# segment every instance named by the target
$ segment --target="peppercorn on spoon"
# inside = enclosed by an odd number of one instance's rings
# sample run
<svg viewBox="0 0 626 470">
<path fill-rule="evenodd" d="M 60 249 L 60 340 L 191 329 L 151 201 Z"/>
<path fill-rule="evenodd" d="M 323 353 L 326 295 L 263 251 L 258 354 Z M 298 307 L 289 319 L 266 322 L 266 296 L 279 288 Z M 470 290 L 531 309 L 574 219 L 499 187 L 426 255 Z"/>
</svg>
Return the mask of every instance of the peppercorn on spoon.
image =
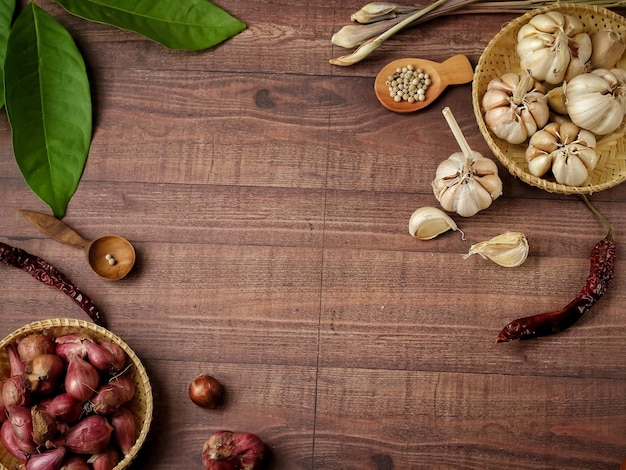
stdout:
<svg viewBox="0 0 626 470">
<path fill-rule="evenodd" d="M 474 73 L 473 69 L 467 57 L 463 55 L 456 55 L 441 63 L 419 58 L 406 58 L 395 60 L 386 65 L 377 75 L 374 85 L 376 96 L 384 107 L 394 112 L 403 113 L 414 112 L 424 108 L 434 102 L 449 85 L 458 85 L 468 83 L 472 81 Z M 393 90 L 392 79 L 398 69 L 402 69 L 410 66 L 415 70 L 421 69 L 424 74 L 428 74 L 429 81 L 421 99 L 414 96 L 413 100 L 409 100 L 409 94 L 405 97 L 397 92 L 403 90 Z M 411 87 L 411 83 L 407 83 L 407 89 Z M 416 82 L 413 86 L 420 86 Z"/>
<path fill-rule="evenodd" d="M 118 280 L 126 276 L 131 270 L 134 265 L 136 257 L 134 246 L 127 240 L 117 235 L 106 235 L 91 241 L 84 238 L 62 221 L 50 215 L 28 210 L 18 210 L 20 214 L 37 229 L 50 238 L 59 242 L 81 248 L 85 251 L 88 263 L 92 270 L 100 276 L 108 280 Z"/>
</svg>

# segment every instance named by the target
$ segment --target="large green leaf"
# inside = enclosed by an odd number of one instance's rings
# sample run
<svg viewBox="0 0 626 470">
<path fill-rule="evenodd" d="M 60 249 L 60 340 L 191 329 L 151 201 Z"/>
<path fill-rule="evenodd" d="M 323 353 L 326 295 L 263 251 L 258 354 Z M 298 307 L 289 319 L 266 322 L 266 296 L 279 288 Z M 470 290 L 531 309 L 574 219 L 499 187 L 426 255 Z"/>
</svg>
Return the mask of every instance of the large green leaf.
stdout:
<svg viewBox="0 0 626 470">
<path fill-rule="evenodd" d="M 16 20 L 9 36 L 5 66 L 6 109 L 12 131 L 14 156 L 29 187 L 45 202 L 51 207 L 55 216 L 61 218 L 65 215 L 66 208 L 79 183 L 87 157 L 92 136 L 92 109 L 89 83 L 83 59 L 69 33 L 49 14 L 31 2 Z"/>
<path fill-rule="evenodd" d="M 246 25 L 207 0 L 54 0 L 71 13 L 88 20 L 103 23 L 139 33 L 171 49 L 196 50 L 207 49 L 235 35 L 245 29 Z"/>
<path fill-rule="evenodd" d="M 0 0 L 0 109 L 4 104 L 5 99 L 4 96 L 4 65 L 6 54 L 7 43 L 11 27 L 11 23 L 16 4 L 16 0 Z"/>
</svg>

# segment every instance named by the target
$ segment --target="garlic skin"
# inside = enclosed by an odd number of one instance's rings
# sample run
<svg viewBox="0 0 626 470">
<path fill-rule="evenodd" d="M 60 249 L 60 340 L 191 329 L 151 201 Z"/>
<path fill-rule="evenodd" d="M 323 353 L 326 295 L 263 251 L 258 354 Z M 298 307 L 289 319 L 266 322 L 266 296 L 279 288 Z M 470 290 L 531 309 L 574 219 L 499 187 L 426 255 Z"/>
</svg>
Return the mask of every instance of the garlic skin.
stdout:
<svg viewBox="0 0 626 470">
<path fill-rule="evenodd" d="M 449 230 L 455 231 L 459 230 L 455 222 L 446 213 L 439 209 L 434 207 L 425 206 L 417 209 L 412 214 L 409 220 L 409 233 L 415 238 L 422 240 L 430 240 Z"/>
<path fill-rule="evenodd" d="M 516 50 L 520 59 L 520 67 L 524 70 L 529 70 L 532 76 L 537 80 L 556 85 L 575 75 L 572 74 L 585 72 L 585 65 L 591 56 L 592 50 L 591 40 L 588 34 L 584 32 L 584 26 L 578 18 L 555 11 L 535 15 L 528 23 L 522 26 L 518 32 Z"/>
<path fill-rule="evenodd" d="M 445 107 L 442 112 L 462 151 L 454 153 L 438 165 L 432 185 L 435 196 L 445 211 L 455 212 L 462 217 L 469 217 L 489 207 L 493 201 L 502 194 L 502 182 L 498 175 L 498 169 L 494 161 L 484 157 L 478 152 L 472 151 L 449 107 Z"/>
<path fill-rule="evenodd" d="M 615 67 L 618 60 L 620 60 L 626 49 L 626 44 L 624 40 L 617 31 L 603 29 L 597 31 L 591 35 L 592 53 L 590 59 L 590 64 L 593 69 L 603 68 L 608 69 Z"/>
<path fill-rule="evenodd" d="M 549 124 L 531 138 L 525 154 L 526 160 L 529 166 L 529 172 L 535 176 L 542 177 L 551 170 L 557 182 L 570 186 L 580 186 L 588 179 L 589 175 L 596 166 L 598 159 L 595 149 L 597 140 L 592 132 L 580 128 L 571 122 L 558 123 L 554 122 Z"/>
<path fill-rule="evenodd" d="M 622 125 L 626 111 L 626 71 L 621 69 L 598 69 L 575 77 L 565 85 L 565 91 L 567 110 L 572 122 L 582 128 L 590 131 L 597 135 L 605 135 L 614 131 Z"/>
<path fill-rule="evenodd" d="M 479 255 L 484 259 L 488 259 L 501 266 L 506 267 L 517 267 L 524 263 L 527 258 L 529 250 L 528 242 L 524 234 L 520 232 L 506 232 L 489 240 L 478 243 L 471 246 L 468 253 L 462 257 L 465 259 L 475 254 Z"/>
<path fill-rule="evenodd" d="M 513 144 L 519 144 L 525 141 L 548 122 L 549 116 L 549 107 L 544 87 L 537 81 L 533 79 L 527 71 L 517 73 L 506 73 L 500 77 L 492 80 L 488 85 L 482 100 L 482 106 L 485 113 L 485 122 L 489 129 L 499 138 Z"/>
</svg>

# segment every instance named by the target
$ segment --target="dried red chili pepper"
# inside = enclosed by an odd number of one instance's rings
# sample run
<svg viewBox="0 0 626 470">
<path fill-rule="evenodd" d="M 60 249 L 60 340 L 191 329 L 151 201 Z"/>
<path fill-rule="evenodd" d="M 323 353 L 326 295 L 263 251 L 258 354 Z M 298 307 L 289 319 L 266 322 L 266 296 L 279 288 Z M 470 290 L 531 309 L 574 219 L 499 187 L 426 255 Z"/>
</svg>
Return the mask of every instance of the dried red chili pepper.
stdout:
<svg viewBox="0 0 626 470">
<path fill-rule="evenodd" d="M 608 228 L 607 236 L 595 245 L 590 254 L 590 271 L 586 283 L 576 298 L 562 309 L 522 318 L 513 321 L 503 328 L 496 341 L 497 343 L 515 340 L 521 340 L 554 334 L 567 329 L 579 320 L 585 312 L 589 310 L 604 294 L 614 275 L 616 255 L 616 245 L 613 239 L 613 232 L 611 224 L 593 208 L 584 196 L 583 199 L 588 206 L 605 224 Z"/>
<path fill-rule="evenodd" d="M 88 315 L 93 322 L 102 326 L 103 322 L 100 312 L 90 298 L 76 287 L 65 275 L 46 261 L 25 251 L 25 250 L 0 242 L 0 261 L 7 265 L 21 269 L 30 274 L 36 279 L 47 285 L 54 287 L 62 291 L 78 304 Z"/>
</svg>

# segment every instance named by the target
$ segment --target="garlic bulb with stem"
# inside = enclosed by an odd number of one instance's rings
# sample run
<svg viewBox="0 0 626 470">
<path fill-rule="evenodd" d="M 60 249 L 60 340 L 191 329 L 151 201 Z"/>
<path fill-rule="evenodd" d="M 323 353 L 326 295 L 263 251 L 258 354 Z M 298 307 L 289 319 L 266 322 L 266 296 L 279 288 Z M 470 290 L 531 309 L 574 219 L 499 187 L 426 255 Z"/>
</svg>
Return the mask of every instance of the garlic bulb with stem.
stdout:
<svg viewBox="0 0 626 470">
<path fill-rule="evenodd" d="M 458 231 L 463 235 L 463 233 L 457 226 L 453 219 L 440 209 L 428 206 L 424 206 L 417 209 L 413 212 L 409 220 L 409 233 L 414 237 L 421 240 L 430 240 L 449 230 Z"/>
<path fill-rule="evenodd" d="M 524 70 L 529 70 L 532 76 L 537 80 L 546 82 L 550 84 L 558 84 L 578 74 L 586 71 L 586 64 L 592 54 L 592 46 L 590 37 L 584 30 L 582 22 L 576 17 L 556 11 L 552 11 L 536 15 L 518 31 L 516 50 L 520 58 L 520 67 Z"/>
<path fill-rule="evenodd" d="M 525 141 L 533 134 L 547 123 L 549 118 L 549 107 L 544 87 L 530 75 L 529 71 L 522 71 L 518 73 L 506 73 L 501 76 L 490 81 L 482 100 L 482 106 L 485 113 L 484 119 L 487 126 L 497 137 L 513 144 L 519 144 Z"/>
<path fill-rule="evenodd" d="M 597 135 L 606 135 L 618 129 L 622 124 L 626 111 L 626 71 L 622 69 L 598 69 L 575 77 L 565 85 L 565 91 L 567 111 L 572 122 L 582 128 L 590 131 Z"/>
<path fill-rule="evenodd" d="M 525 154 L 530 173 L 535 176 L 541 177 L 551 170 L 557 182 L 563 184 L 571 186 L 580 186 L 588 179 L 589 175 L 596 165 L 598 158 L 595 149 L 597 140 L 592 132 L 580 128 L 573 123 L 567 121 L 562 123 L 552 122 L 539 131 L 531 138 Z"/>
<path fill-rule="evenodd" d="M 463 258 L 465 259 L 475 254 L 479 255 L 484 259 L 488 259 L 501 266 L 506 267 L 517 267 L 524 263 L 527 258 L 529 250 L 528 242 L 524 234 L 520 232 L 505 232 L 489 240 L 478 243 L 471 246 L 468 253 Z"/>
<path fill-rule="evenodd" d="M 478 152 L 471 150 L 449 107 L 445 107 L 442 111 L 462 151 L 454 153 L 438 165 L 432 185 L 435 196 L 444 210 L 456 213 L 464 217 L 469 217 L 489 207 L 493 201 L 502 194 L 502 182 L 498 175 L 497 166 L 493 160 L 484 157 Z"/>
</svg>

